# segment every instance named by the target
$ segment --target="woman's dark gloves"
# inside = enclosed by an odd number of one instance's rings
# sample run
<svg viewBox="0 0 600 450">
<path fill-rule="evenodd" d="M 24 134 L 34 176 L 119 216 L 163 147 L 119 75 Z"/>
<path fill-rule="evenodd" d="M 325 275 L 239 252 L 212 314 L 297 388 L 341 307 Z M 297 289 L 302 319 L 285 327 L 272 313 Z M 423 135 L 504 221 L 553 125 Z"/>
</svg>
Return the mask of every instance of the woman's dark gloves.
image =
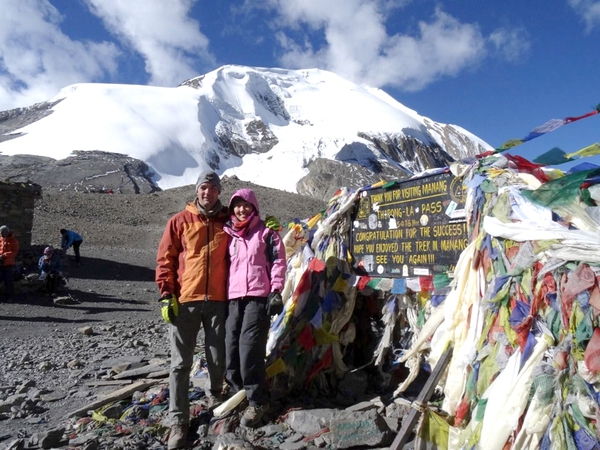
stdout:
<svg viewBox="0 0 600 450">
<path fill-rule="evenodd" d="M 267 315 L 272 316 L 279 315 L 283 310 L 283 302 L 281 294 L 278 292 L 271 292 L 267 298 Z"/>
</svg>

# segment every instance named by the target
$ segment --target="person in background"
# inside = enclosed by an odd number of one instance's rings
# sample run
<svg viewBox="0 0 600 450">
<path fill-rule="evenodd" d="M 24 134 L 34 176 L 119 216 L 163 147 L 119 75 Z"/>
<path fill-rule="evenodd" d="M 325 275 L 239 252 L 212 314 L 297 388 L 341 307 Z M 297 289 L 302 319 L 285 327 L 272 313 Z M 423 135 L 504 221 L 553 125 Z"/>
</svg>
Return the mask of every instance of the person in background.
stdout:
<svg viewBox="0 0 600 450">
<path fill-rule="evenodd" d="M 73 231 L 65 229 L 59 229 L 62 236 L 61 248 L 66 252 L 72 245 L 75 256 L 75 261 L 80 264 L 80 253 L 79 249 L 84 239 L 77 233 Z"/>
<path fill-rule="evenodd" d="M 268 393 L 266 389 L 266 374 L 265 363 L 267 338 L 270 323 L 269 316 L 281 313 L 283 306 L 281 292 L 284 286 L 286 267 L 285 249 L 279 234 L 268 228 L 260 218 L 257 198 L 251 189 L 240 189 L 233 194 L 229 203 L 230 219 L 224 229 L 232 237 L 229 244 L 228 313 L 226 324 L 226 379 L 234 393 L 245 388 L 249 405 L 245 410 L 241 419 L 241 426 L 256 427 L 262 420 L 263 415 L 268 406 Z"/>
<path fill-rule="evenodd" d="M 54 251 L 53 247 L 50 246 L 45 248 L 43 253 L 38 262 L 38 267 L 40 271 L 39 279 L 44 281 L 46 289 L 49 294 L 53 294 L 63 278 L 61 258 L 59 254 Z"/>
<path fill-rule="evenodd" d="M 13 233 L 6 224 L 5 225 L 0 226 L 0 281 L 4 282 L 5 292 L 5 298 L 7 302 L 12 300 L 12 297 L 14 293 L 14 274 L 15 258 L 19 251 L 19 244 Z"/>
<path fill-rule="evenodd" d="M 228 210 L 219 200 L 221 185 L 218 175 L 212 171 L 205 171 L 199 175 L 196 185 L 196 199 L 168 221 L 158 248 L 155 279 L 161 296 L 161 303 L 168 303 L 166 320 L 170 323 L 169 332 L 171 354 L 169 416 L 172 424 L 168 444 L 168 450 L 186 447 L 190 419 L 189 404 L 189 380 L 198 333 L 203 325 L 205 334 L 205 349 L 209 378 L 209 407 L 214 409 L 222 400 L 225 366 L 225 322 L 227 313 L 226 284 L 228 269 L 228 236 L 222 228 L 229 217 Z"/>
</svg>

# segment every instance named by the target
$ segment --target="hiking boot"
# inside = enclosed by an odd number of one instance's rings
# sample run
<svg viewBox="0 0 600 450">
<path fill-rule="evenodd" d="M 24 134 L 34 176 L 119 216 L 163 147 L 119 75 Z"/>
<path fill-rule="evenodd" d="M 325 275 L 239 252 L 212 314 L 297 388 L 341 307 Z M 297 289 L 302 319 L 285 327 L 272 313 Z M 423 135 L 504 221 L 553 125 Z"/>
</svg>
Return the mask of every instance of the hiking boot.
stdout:
<svg viewBox="0 0 600 450">
<path fill-rule="evenodd" d="M 218 395 L 212 395 L 212 394 L 207 396 L 207 405 L 208 411 L 212 411 L 217 408 L 221 405 L 223 404 L 222 396 Z"/>
<path fill-rule="evenodd" d="M 187 444 L 188 431 L 189 427 L 188 425 L 173 425 L 171 428 L 169 437 L 168 442 L 168 450 L 181 449 L 186 448 Z"/>
<path fill-rule="evenodd" d="M 236 408 L 237 412 L 245 412 L 245 411 L 249 406 L 249 402 L 247 398 L 244 398 Z"/>
<path fill-rule="evenodd" d="M 262 405 L 257 407 L 252 406 L 248 406 L 244 412 L 240 422 L 241 425 L 251 428 L 255 428 L 261 423 L 262 419 L 264 413 L 268 407 L 268 405 Z"/>
</svg>

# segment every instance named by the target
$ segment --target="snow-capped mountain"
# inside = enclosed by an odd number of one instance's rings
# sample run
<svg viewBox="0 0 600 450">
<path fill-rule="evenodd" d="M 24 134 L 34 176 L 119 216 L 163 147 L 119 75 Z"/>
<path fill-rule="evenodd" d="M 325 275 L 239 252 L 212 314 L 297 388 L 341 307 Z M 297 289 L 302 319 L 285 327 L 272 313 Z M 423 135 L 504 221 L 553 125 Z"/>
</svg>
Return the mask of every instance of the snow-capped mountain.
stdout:
<svg viewBox="0 0 600 450">
<path fill-rule="evenodd" d="M 460 127 L 435 122 L 404 106 L 381 90 L 356 85 L 330 72 L 316 69 L 302 70 L 265 69 L 236 66 L 224 66 L 212 72 L 186 81 L 176 88 L 89 83 L 68 86 L 49 102 L 0 113 L 0 155 L 28 154 L 64 159 L 74 151 L 103 151 L 123 154 L 144 161 L 154 173 L 154 182 L 163 189 L 193 184 L 201 171 L 210 167 L 222 175 L 233 176 L 264 186 L 326 198 L 332 190 L 340 186 L 359 187 L 381 179 L 397 179 L 490 149 L 489 145 Z"/>
</svg>

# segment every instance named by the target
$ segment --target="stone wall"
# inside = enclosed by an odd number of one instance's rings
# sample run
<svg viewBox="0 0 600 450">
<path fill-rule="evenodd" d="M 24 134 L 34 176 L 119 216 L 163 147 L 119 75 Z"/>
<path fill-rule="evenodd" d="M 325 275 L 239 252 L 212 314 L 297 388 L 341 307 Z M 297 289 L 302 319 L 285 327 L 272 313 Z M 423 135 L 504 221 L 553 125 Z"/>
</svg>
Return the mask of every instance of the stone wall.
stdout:
<svg viewBox="0 0 600 450">
<path fill-rule="evenodd" d="M 20 244 L 20 253 L 26 253 L 30 250 L 34 215 L 34 208 L 35 200 L 41 197 L 42 189 L 40 185 L 29 183 L 12 183 L 0 181 L 0 225 L 7 225 L 14 233 Z"/>
</svg>

